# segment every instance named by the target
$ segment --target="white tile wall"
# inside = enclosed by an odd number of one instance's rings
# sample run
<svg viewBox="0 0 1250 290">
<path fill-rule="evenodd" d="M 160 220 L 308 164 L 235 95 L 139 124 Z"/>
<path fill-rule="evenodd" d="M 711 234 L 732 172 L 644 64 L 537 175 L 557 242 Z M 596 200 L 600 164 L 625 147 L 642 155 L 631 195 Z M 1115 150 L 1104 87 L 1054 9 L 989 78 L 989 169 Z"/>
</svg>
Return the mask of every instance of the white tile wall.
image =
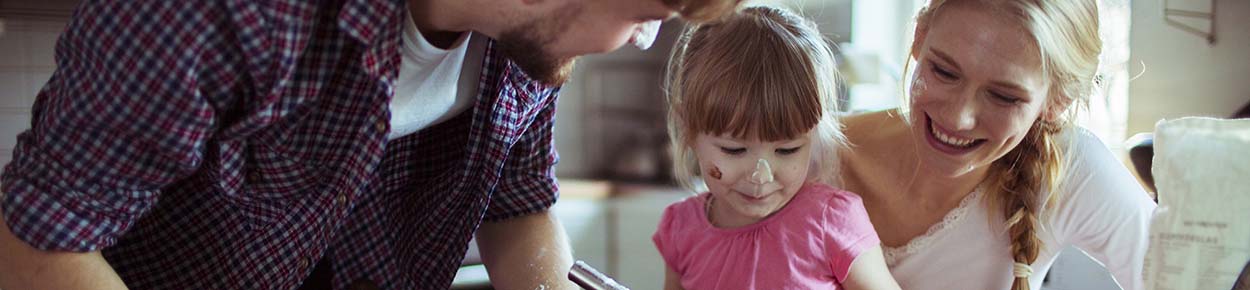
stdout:
<svg viewBox="0 0 1250 290">
<path fill-rule="evenodd" d="M 2 66 L 0 66 L 0 108 L 18 108 L 29 107 L 33 101 L 33 97 L 27 84 L 28 73 L 14 70 L 7 70 Z"/>
<path fill-rule="evenodd" d="M 11 150 L 15 144 L 17 135 L 29 127 L 30 117 L 31 117 L 29 113 L 21 112 L 22 113 L 0 110 L 0 149 L 6 149 Z"/>
<path fill-rule="evenodd" d="M 26 47 L 29 41 L 29 25 L 21 20 L 11 19 L 5 19 L 5 30 L 3 34 L 0 34 L 0 67 L 23 66 L 27 66 L 26 55 Z"/>
<path fill-rule="evenodd" d="M 51 66 L 55 65 L 54 58 L 54 50 L 56 41 L 60 33 L 63 29 L 64 23 L 52 22 L 43 22 L 35 24 L 30 31 L 28 46 L 29 60 L 31 65 L 44 66 L 44 65 Z"/>
<path fill-rule="evenodd" d="M 39 20 L 16 18 L 4 18 L 4 31 L 0 35 L 0 165 L 6 164 L 10 161 L 17 134 L 27 129 L 30 123 L 30 107 L 33 103 L 38 92 L 50 77 L 55 69 L 54 52 L 55 42 L 66 22 L 55 20 Z"/>
<path fill-rule="evenodd" d="M 54 72 L 55 68 L 56 67 L 51 66 L 44 68 L 35 67 L 26 72 L 26 86 L 29 92 L 26 97 L 27 104 L 33 104 L 36 96 L 49 80 Z"/>
<path fill-rule="evenodd" d="M 3 170 L 3 167 L 8 164 L 11 159 L 12 154 L 12 150 L 0 150 L 0 170 Z"/>
</svg>

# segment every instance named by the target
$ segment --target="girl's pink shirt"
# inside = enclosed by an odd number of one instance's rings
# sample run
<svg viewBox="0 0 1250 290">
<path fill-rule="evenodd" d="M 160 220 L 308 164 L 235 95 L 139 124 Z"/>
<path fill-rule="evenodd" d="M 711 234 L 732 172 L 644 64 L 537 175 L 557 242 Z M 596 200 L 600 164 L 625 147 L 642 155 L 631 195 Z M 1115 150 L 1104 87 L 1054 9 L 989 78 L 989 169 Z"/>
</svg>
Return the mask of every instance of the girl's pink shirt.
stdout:
<svg viewBox="0 0 1250 290">
<path fill-rule="evenodd" d="M 821 184 L 809 183 L 799 190 L 791 201 L 778 212 L 754 224 L 728 229 L 715 227 L 706 218 L 704 210 L 710 193 L 704 193 L 673 204 L 666 208 L 653 240 L 667 265 L 679 274 L 682 287 L 689 290 L 704 289 L 840 289 L 854 259 L 863 251 L 879 244 L 879 240 L 858 195 Z"/>
</svg>

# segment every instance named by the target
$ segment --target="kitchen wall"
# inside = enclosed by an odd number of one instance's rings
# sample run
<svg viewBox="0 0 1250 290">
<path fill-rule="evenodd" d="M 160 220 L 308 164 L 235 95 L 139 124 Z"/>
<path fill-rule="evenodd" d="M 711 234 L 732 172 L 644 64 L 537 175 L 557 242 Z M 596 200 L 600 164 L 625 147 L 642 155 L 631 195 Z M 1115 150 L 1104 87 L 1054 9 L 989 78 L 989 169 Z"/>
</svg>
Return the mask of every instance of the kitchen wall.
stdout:
<svg viewBox="0 0 1250 290">
<path fill-rule="evenodd" d="M 662 72 L 670 47 L 681 27 L 679 22 L 670 21 L 663 30 L 656 47 L 646 52 L 627 47 L 617 52 L 584 58 L 560 99 L 557 123 L 556 142 L 563 159 L 557 170 L 560 175 L 568 177 L 600 177 L 612 175 L 635 180 L 654 178 L 667 167 L 662 158 L 663 119 Z M 1152 131 L 1157 119 L 1191 115 L 1225 116 L 1250 101 L 1250 35 L 1244 32 L 1250 25 L 1250 0 L 1217 1 L 1216 19 L 1217 41 L 1213 46 L 1202 38 L 1166 25 L 1162 13 L 1163 0 L 1133 0 L 1132 5 L 1131 74 L 1143 73 L 1130 83 L 1128 134 Z M 1 16 L 3 31 L 0 35 L 0 164 L 8 164 L 16 134 L 29 126 L 29 107 L 39 89 L 53 71 L 52 49 L 65 18 L 45 13 L 34 13 L 21 17 Z M 633 251 L 653 251 L 647 238 L 655 221 L 649 219 L 626 219 L 634 223 L 622 224 L 616 247 L 623 255 L 612 266 L 602 265 L 632 282 L 656 277 L 654 253 L 632 255 Z M 1101 289 L 1108 282 L 1105 272 L 1095 263 L 1081 257 L 1075 249 L 1069 249 L 1055 267 L 1075 269 L 1070 276 L 1059 276 L 1049 289 Z M 828 36 L 845 41 L 851 38 L 850 28 L 838 27 L 839 11 L 851 6 L 850 0 L 833 0 L 814 5 L 819 1 L 809 0 L 800 5 L 805 15 L 818 19 Z M 894 7 L 896 21 L 907 21 L 914 6 L 904 1 L 877 3 L 857 8 Z M 657 202 L 639 203 L 637 217 L 658 217 L 657 211 L 670 199 Z M 0 1 L 0 9 L 36 1 Z M 777 0 L 772 2 L 793 5 L 794 1 Z M 879 55 L 889 57 L 897 53 L 883 51 Z M 893 30 L 906 32 L 908 26 Z M 64 3 L 64 0 L 53 0 L 48 3 Z"/>
<path fill-rule="evenodd" d="M 1207 8 L 1214 3 L 1216 43 L 1210 45 L 1205 38 L 1166 24 L 1163 12 L 1164 0 L 1134 0 L 1132 4 L 1131 63 L 1130 74 L 1141 74 L 1129 83 L 1128 133 L 1153 132 L 1155 123 L 1161 119 L 1194 116 L 1227 117 L 1250 101 L 1250 32 L 1250 1 L 1237 0 L 1171 1 L 1174 7 Z M 1210 22 L 1194 21 L 1187 24 L 1205 29 Z"/>
<path fill-rule="evenodd" d="M 563 88 L 559 98 L 555 137 L 561 160 L 556 173 L 563 177 L 590 178 L 648 182 L 667 182 L 669 167 L 664 113 L 666 109 L 662 86 L 665 66 L 672 47 L 685 26 L 681 20 L 666 21 L 654 46 L 650 50 L 641 51 L 631 46 L 610 53 L 587 56 L 580 59 L 573 76 Z M 750 5 L 763 4 L 787 7 L 814 21 L 825 36 L 834 43 L 849 42 L 851 35 L 851 0 L 753 0 Z"/>
<path fill-rule="evenodd" d="M 57 18 L 25 18 L 3 17 L 3 31 L 0 35 L 0 164 L 7 164 L 11 157 L 17 134 L 30 126 L 30 108 L 38 91 L 51 75 L 55 68 L 53 57 L 53 47 L 57 37 L 65 24 L 65 20 Z"/>
</svg>

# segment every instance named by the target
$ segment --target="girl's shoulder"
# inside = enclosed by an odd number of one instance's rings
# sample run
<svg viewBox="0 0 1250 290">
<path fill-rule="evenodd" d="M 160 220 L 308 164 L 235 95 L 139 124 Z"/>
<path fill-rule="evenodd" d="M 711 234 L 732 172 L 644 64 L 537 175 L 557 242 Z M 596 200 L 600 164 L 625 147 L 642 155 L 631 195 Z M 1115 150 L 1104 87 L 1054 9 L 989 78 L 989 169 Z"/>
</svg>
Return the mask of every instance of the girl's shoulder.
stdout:
<svg viewBox="0 0 1250 290">
<path fill-rule="evenodd" d="M 710 194 L 705 192 L 697 195 L 693 195 L 669 205 L 663 211 L 657 232 L 681 232 L 693 230 L 697 230 L 703 227 L 705 214 L 704 210 L 706 200 Z"/>
<path fill-rule="evenodd" d="M 827 203 L 831 200 L 858 200 L 860 199 L 859 195 L 841 188 L 836 187 L 828 184 L 817 182 L 808 182 L 802 190 L 804 192 L 803 196 L 818 202 L 823 202 Z"/>
<path fill-rule="evenodd" d="M 704 205 L 710 193 L 705 192 L 696 195 L 692 195 L 669 205 L 664 209 L 663 219 L 688 219 L 692 217 L 701 217 L 703 214 Z"/>
<path fill-rule="evenodd" d="M 876 236 L 876 232 L 858 194 L 827 185 L 817 183 L 807 185 L 807 194 L 813 201 L 801 206 L 814 206 L 819 207 L 819 211 L 813 209 L 812 212 L 819 212 L 811 225 L 825 243 L 829 243 L 828 247 L 832 249 L 852 250 L 846 253 L 840 253 L 850 255 L 837 259 L 849 264 L 860 251 L 872 244 L 880 243 Z"/>
<path fill-rule="evenodd" d="M 839 216 L 849 214 L 861 214 L 866 215 L 864 208 L 862 199 L 858 194 L 826 184 L 813 182 L 807 185 L 803 188 L 804 193 L 800 195 L 801 199 L 798 203 L 792 202 L 792 204 L 801 207 L 806 207 L 811 211 L 820 212 L 824 215 L 829 216 Z"/>
</svg>

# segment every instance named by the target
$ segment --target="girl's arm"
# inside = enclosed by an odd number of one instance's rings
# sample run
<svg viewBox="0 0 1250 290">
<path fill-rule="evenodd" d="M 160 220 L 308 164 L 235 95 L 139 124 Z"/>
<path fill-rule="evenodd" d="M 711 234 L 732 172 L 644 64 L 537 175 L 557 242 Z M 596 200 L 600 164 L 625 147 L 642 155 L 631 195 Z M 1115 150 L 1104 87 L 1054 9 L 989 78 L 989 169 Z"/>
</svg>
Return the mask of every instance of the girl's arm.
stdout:
<svg viewBox="0 0 1250 290">
<path fill-rule="evenodd" d="M 665 285 L 664 288 L 666 290 L 684 290 L 680 284 L 680 275 L 675 272 L 672 268 L 666 265 Z"/>
<path fill-rule="evenodd" d="M 877 245 L 863 252 L 853 261 L 846 278 L 842 285 L 845 289 L 852 290 L 897 290 L 901 289 L 887 268 L 881 246 Z"/>
</svg>

